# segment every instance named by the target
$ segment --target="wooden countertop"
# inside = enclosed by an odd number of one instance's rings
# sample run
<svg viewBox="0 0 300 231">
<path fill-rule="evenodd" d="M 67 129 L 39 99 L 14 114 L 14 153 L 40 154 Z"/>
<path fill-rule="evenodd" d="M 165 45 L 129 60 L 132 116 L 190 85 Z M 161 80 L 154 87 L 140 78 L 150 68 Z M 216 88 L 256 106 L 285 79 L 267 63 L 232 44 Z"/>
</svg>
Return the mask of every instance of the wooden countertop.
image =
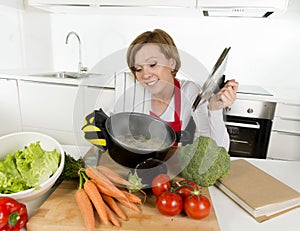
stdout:
<svg viewBox="0 0 300 231">
<path fill-rule="evenodd" d="M 140 230 L 148 231 L 159 230 L 181 231 L 187 228 L 194 231 L 200 230 L 203 231 L 218 231 L 220 230 L 213 207 L 210 214 L 211 215 L 201 220 L 195 220 L 183 215 L 178 215 L 173 217 L 161 215 L 155 207 L 155 198 L 153 195 L 148 197 L 145 203 L 141 206 L 142 212 L 139 213 L 122 206 L 123 211 L 128 215 L 128 221 L 120 221 L 122 227 L 118 228 L 110 224 L 106 226 L 105 224 L 101 223 L 97 215 L 96 220 L 95 230 Z M 27 224 L 27 231 L 54 231 L 85 231 L 86 229 L 80 212 L 78 209 L 75 199 L 75 193 L 77 186 L 77 182 L 67 181 L 62 183 L 40 208 L 34 216 L 32 216 Z M 204 195 L 210 197 L 208 189 L 206 187 L 203 191 Z"/>
<path fill-rule="evenodd" d="M 69 181 L 64 181 L 53 193 L 30 219 L 27 225 L 27 231 L 52 231 L 54 230 L 61 231 L 75 230 L 82 231 L 86 230 L 80 211 L 78 209 L 75 199 L 75 193 L 79 182 Z M 144 204 L 140 206 L 142 212 L 138 213 L 121 205 L 128 217 L 128 221 L 121 221 L 121 230 L 161 230 L 162 227 L 165 230 L 183 230 L 188 226 L 191 230 L 214 231 L 218 231 L 220 230 L 213 205 L 209 216 L 200 220 L 189 219 L 184 213 L 173 217 L 161 215 L 155 206 L 155 196 L 148 193 L 147 198 Z M 92 156 L 92 157 L 96 162 L 90 165 L 104 164 L 122 175 L 127 174 L 129 170 L 115 163 L 107 153 L 100 154 L 97 150 L 92 147 L 86 154 L 88 156 L 95 154 L 100 156 L 98 161 Z M 96 217 L 96 226 L 95 230 L 113 230 L 117 228 L 112 225 L 107 226 L 101 223 L 97 215 Z M 209 198 L 210 198 L 210 194 L 208 188 L 203 188 L 203 194 Z"/>
<path fill-rule="evenodd" d="M 214 206 L 214 212 L 216 216 L 219 227 L 221 231 L 231 231 L 235 230 L 252 231 L 280 231 L 284 230 L 295 231 L 299 229 L 299 224 L 300 209 L 294 209 L 284 214 L 277 217 L 261 223 L 259 223 L 227 196 L 214 186 L 210 186 L 209 189 L 209 194 Z M 265 171 L 277 179 L 285 183 L 296 190 L 300 192 L 300 186 L 298 176 L 300 173 L 300 161 L 284 161 L 276 160 L 254 159 L 247 159 L 251 163 Z M 76 158 L 84 155 L 82 154 L 87 152 L 88 147 L 81 147 L 68 145 L 64 145 L 65 150 Z M 39 221 L 39 217 L 43 218 L 43 216 L 51 216 L 46 219 L 50 219 L 53 214 L 45 210 L 45 206 L 48 206 L 48 199 L 36 214 L 36 224 L 41 226 L 38 230 L 43 230 L 43 220 Z M 175 219 L 183 220 L 186 225 L 184 228 L 189 228 L 189 222 L 194 221 L 185 217 L 176 217 Z M 170 219 L 169 223 L 172 224 L 171 217 L 167 217 L 161 216 L 165 219 Z M 71 231 L 81 230 L 75 228 L 69 227 Z M 62 199 L 59 204 L 67 204 Z M 118 230 L 119 229 L 109 226 L 110 229 Z M 154 230 L 158 226 L 153 226 L 150 230 Z M 67 198 L 72 200 L 72 195 Z M 58 209 L 53 209 L 57 211 L 60 207 L 58 204 Z M 200 220 L 199 225 L 204 221 Z M 75 212 L 71 212 L 70 217 Z M 29 225 L 33 221 L 29 220 Z M 161 230 L 160 226 L 157 230 Z M 57 229 L 50 229 L 51 231 Z M 121 227 L 120 230 L 124 230 Z"/>
</svg>

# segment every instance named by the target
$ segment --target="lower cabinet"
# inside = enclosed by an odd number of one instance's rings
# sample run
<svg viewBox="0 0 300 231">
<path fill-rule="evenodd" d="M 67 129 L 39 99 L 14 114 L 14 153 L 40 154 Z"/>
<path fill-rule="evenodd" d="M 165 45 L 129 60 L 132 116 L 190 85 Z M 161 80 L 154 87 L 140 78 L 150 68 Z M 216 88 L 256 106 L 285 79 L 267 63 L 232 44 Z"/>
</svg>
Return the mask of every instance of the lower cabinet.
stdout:
<svg viewBox="0 0 300 231">
<path fill-rule="evenodd" d="M 277 103 L 270 140 L 268 154 L 268 158 L 272 159 L 293 160 L 300 160 L 300 105 L 292 104 Z"/>
<path fill-rule="evenodd" d="M 300 134 L 289 133 L 285 132 L 277 131 L 272 131 L 271 136 L 269 151 L 269 153 L 268 157 L 273 159 L 292 160 L 296 160 L 300 161 Z"/>
<path fill-rule="evenodd" d="M 57 139 L 61 144 L 85 146 L 90 145 L 84 138 L 84 135 L 81 129 L 84 124 L 84 120 L 85 116 L 95 109 L 103 108 L 104 112 L 108 112 L 113 104 L 114 98 L 114 89 L 96 87 L 72 85 L 68 84 L 39 82 L 23 80 L 19 80 L 20 107 L 22 116 L 23 128 L 24 131 L 36 131 L 45 133 Z"/>
<path fill-rule="evenodd" d="M 1 79 L 0 77 L 0 108 L 1 106 L 0 112 L 1 110 L 0 117 L 0 136 L 5 135 L 11 133 L 23 131 L 22 130 L 21 116 L 20 109 L 18 91 L 17 80 L 11 79 Z"/>
<path fill-rule="evenodd" d="M 90 86 L 85 86 L 83 89 L 84 102 L 85 108 L 85 112 L 88 113 L 92 112 L 93 110 L 97 110 L 101 108 L 107 115 L 111 111 L 114 105 L 115 99 L 115 90 L 111 88 L 105 88 Z"/>
<path fill-rule="evenodd" d="M 77 85 L 73 85 L 50 83 L 46 83 L 30 81 L 20 80 L 19 83 L 20 105 L 23 125 L 23 131 L 36 131 L 45 133 L 57 139 L 61 144 L 74 144 L 79 143 L 77 134 L 80 133 L 80 129 L 83 123 L 84 110 L 82 93 L 79 89 Z"/>
</svg>

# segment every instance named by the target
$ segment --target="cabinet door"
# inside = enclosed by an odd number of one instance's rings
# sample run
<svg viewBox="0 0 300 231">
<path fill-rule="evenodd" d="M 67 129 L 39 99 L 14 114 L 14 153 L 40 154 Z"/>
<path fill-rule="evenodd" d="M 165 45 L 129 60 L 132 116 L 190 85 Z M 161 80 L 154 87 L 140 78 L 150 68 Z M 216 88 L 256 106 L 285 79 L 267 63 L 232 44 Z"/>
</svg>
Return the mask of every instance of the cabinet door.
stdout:
<svg viewBox="0 0 300 231">
<path fill-rule="evenodd" d="M 0 118 L 0 135 L 3 135 L 15 132 L 19 132 L 22 131 L 21 116 L 20 114 L 19 101 L 17 84 L 17 80 L 4 79 L 0 79 L 0 105 L 1 109 Z"/>
<path fill-rule="evenodd" d="M 71 85 L 50 83 L 46 83 L 26 81 L 20 81 L 19 86 L 21 111 L 22 115 L 23 127 L 24 130 L 35 130 L 49 134 L 63 144 L 78 144 L 77 135 L 81 133 L 81 128 L 83 124 L 84 114 L 84 110 L 82 97 L 82 93 L 77 85 Z"/>
<path fill-rule="evenodd" d="M 268 154 L 268 158 L 287 160 L 296 160 L 300 161 L 300 134 L 294 133 L 290 133 L 278 131 L 272 131 L 271 136 L 269 149 Z"/>
<path fill-rule="evenodd" d="M 95 87 L 89 86 L 85 86 L 87 87 L 84 87 L 84 97 L 85 113 L 87 114 L 91 112 L 96 109 L 97 110 L 100 108 L 102 108 L 104 112 L 108 114 L 112 109 L 114 104 L 115 98 L 115 91 L 114 89 Z"/>
<path fill-rule="evenodd" d="M 275 116 L 281 118 L 287 119 L 291 119 L 300 120 L 300 105 L 294 104 L 292 104 L 278 103 L 276 109 Z"/>
<path fill-rule="evenodd" d="M 282 159 L 287 160 L 300 160 L 300 151 L 299 153 L 300 147 L 300 105 L 282 103 L 278 103 L 276 107 L 275 117 L 274 118 L 270 140 L 268 154 L 268 158 Z"/>
<path fill-rule="evenodd" d="M 300 134 L 300 119 L 292 119 L 281 117 L 275 117 L 273 123 L 272 131 L 280 131 L 292 133 L 296 133 Z"/>
<path fill-rule="evenodd" d="M 166 7 L 170 6 L 171 7 L 196 7 L 196 3 L 195 0 L 157 0 L 148 1 L 134 0 L 28 0 L 28 5 L 34 6 L 47 5 L 55 5 L 74 6 L 75 4 L 78 6 L 97 6 L 95 5 L 102 6 L 119 6 L 128 7 L 132 6 L 137 7 L 135 6 L 143 7 L 152 6 L 150 7 L 157 6 L 155 7 L 161 6 Z"/>
<path fill-rule="evenodd" d="M 12 7 L 18 9 L 23 9 L 23 0 L 15 0 L 3 1 L 4 0 L 0 1 L 0 6 L 5 6 Z"/>
</svg>

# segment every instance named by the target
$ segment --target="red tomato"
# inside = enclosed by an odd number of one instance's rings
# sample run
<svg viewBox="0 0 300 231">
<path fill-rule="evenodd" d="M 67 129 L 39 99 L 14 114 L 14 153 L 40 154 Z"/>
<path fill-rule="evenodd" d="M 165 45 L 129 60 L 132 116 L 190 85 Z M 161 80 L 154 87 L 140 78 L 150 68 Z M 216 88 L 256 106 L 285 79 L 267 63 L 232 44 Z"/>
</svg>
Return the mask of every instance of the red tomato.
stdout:
<svg viewBox="0 0 300 231">
<path fill-rule="evenodd" d="M 176 189 L 176 192 L 184 199 L 192 194 L 193 194 L 194 190 L 195 190 L 194 187 L 190 186 L 180 186 L 180 187 Z"/>
<path fill-rule="evenodd" d="M 179 193 L 183 198 L 184 199 L 188 196 L 189 196 L 195 192 L 200 190 L 200 186 L 195 183 L 195 182 L 188 180 L 182 180 L 178 182 L 173 182 L 173 184 L 172 184 L 175 189 L 175 191 Z"/>
<path fill-rule="evenodd" d="M 178 182 L 180 183 L 177 185 L 182 186 L 190 186 L 194 187 L 195 190 L 199 190 L 200 188 L 201 187 L 194 182 L 189 180 L 184 179 L 186 180 L 182 180 Z"/>
<path fill-rule="evenodd" d="M 184 210 L 188 216 L 194 219 L 201 219 L 206 217 L 209 215 L 211 208 L 211 204 L 208 198 L 202 195 L 194 195 L 187 197 L 184 201 Z"/>
<path fill-rule="evenodd" d="M 182 198 L 179 194 L 172 192 L 167 191 L 160 194 L 156 199 L 156 206 L 160 213 L 164 215 L 170 216 L 174 216 L 178 214 L 182 211 L 183 206 L 183 202 Z"/>
<path fill-rule="evenodd" d="M 170 190 L 171 186 L 170 185 L 170 179 L 168 175 L 166 174 L 158 174 L 152 181 L 152 190 L 153 194 L 157 197 L 158 196 L 162 193 Z"/>
</svg>

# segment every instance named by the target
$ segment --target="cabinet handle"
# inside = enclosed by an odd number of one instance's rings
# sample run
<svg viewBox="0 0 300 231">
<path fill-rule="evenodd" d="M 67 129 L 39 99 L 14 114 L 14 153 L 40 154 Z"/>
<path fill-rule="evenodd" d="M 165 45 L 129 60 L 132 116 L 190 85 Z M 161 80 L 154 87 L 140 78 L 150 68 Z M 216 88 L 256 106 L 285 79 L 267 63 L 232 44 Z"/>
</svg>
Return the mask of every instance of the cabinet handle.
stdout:
<svg viewBox="0 0 300 231">
<path fill-rule="evenodd" d="M 103 89 L 108 90 L 115 90 L 115 87 L 111 87 L 99 86 L 94 86 L 86 85 L 87 88 L 93 89 L 97 89 L 98 91 L 98 89 L 103 90 Z"/>
<path fill-rule="evenodd" d="M 36 83 L 48 85 L 57 85 L 64 86 L 68 86 L 75 87 L 73 86 L 77 87 L 80 85 L 76 84 L 63 83 L 53 82 L 45 82 L 41 81 L 29 80 L 23 80 L 23 79 L 19 81 L 23 82 L 32 83 Z"/>
<path fill-rule="evenodd" d="M 276 132 L 279 134 L 285 135 L 300 136 L 300 133 L 293 132 L 281 131 L 273 131 Z"/>
<path fill-rule="evenodd" d="M 300 118 L 296 118 L 286 117 L 278 117 L 279 119 L 289 121 L 300 122 Z"/>
<path fill-rule="evenodd" d="M 244 123 L 230 122 L 225 122 L 225 125 L 229 126 L 233 126 L 240 127 L 249 128 L 260 129 L 260 125 L 257 121 L 256 124 L 248 124 Z"/>
</svg>

